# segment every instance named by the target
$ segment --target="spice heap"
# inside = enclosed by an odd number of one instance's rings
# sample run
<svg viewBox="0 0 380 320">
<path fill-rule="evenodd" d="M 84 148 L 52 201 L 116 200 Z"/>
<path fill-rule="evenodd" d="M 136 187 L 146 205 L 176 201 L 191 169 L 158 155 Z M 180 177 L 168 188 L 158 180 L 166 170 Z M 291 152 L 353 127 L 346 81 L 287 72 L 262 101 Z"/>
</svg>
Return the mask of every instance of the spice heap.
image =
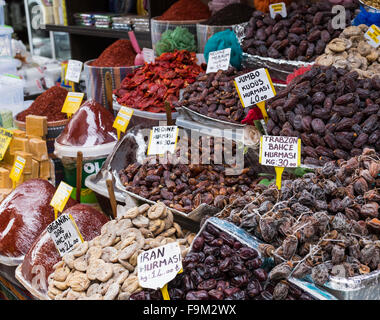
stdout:
<svg viewBox="0 0 380 320">
<path fill-rule="evenodd" d="M 228 157 L 229 153 L 221 142 L 214 145 L 214 140 L 210 138 L 210 148 L 207 143 L 202 148 L 202 139 L 199 139 L 200 151 L 199 158 L 207 154 L 211 165 L 207 165 L 181 164 L 181 160 L 191 163 L 191 141 L 185 138 L 180 140 L 174 155 L 168 155 L 168 163 L 164 165 L 156 161 L 151 164 L 153 160 L 158 160 L 158 156 L 151 156 L 144 159 L 143 163 L 134 163 L 130 164 L 123 170 L 119 172 L 120 178 L 127 190 L 151 201 L 161 201 L 169 207 L 173 208 L 181 212 L 189 213 L 195 209 L 201 204 L 205 204 L 214 206 L 220 209 L 224 208 L 228 203 L 241 196 L 254 186 L 255 173 L 253 169 L 246 168 L 237 176 L 226 175 L 226 170 L 231 167 L 226 164 L 226 160 L 224 158 L 222 164 L 214 164 L 214 153 L 222 155 L 225 150 L 224 157 Z M 188 154 L 182 159 L 180 153 L 181 149 L 188 150 Z"/>
<path fill-rule="evenodd" d="M 62 107 L 65 101 L 68 91 L 62 87 L 54 86 L 42 94 L 34 101 L 30 107 L 17 115 L 16 118 L 19 121 L 26 122 L 26 115 L 46 116 L 48 121 L 58 121 L 67 119 L 66 114 L 61 112 Z"/>
<path fill-rule="evenodd" d="M 187 107 L 192 110 L 212 118 L 234 123 L 240 123 L 246 116 L 234 84 L 234 78 L 245 73 L 243 72 L 238 72 L 235 68 L 231 67 L 225 71 L 219 70 L 218 72 L 206 74 L 202 73 L 198 76 L 195 82 L 187 87 L 183 94 L 183 99 L 176 105 Z"/>
<path fill-rule="evenodd" d="M 195 235 L 188 232 L 184 234 L 179 225 L 173 221 L 173 215 L 164 204 L 160 203 L 153 206 L 146 204 L 125 211 L 117 220 L 112 220 L 101 227 L 101 234 L 90 241 L 80 244 L 63 257 L 63 261 L 54 266 L 55 271 L 49 276 L 49 285 L 48 294 L 51 299 L 60 300 L 128 300 L 131 295 L 142 290 L 139 284 L 137 274 L 137 258 L 141 252 L 173 242 L 179 242 L 182 256 L 186 255 L 189 246 Z"/>
<path fill-rule="evenodd" d="M 165 112 L 164 102 L 168 101 L 174 111 L 174 103 L 178 101 L 179 90 L 194 82 L 196 78 L 203 70 L 200 66 L 196 64 L 196 53 L 183 50 L 170 53 L 165 53 L 156 59 L 154 63 L 146 64 L 125 78 L 121 84 L 120 88 L 114 91 L 117 98 L 117 102 L 126 106 L 144 111 L 158 113 Z"/>
<path fill-rule="evenodd" d="M 287 87 L 268 103 L 268 114 L 270 118 L 267 124 L 267 130 L 270 135 L 277 135 L 300 137 L 302 141 L 302 149 L 303 163 L 318 166 L 332 160 L 343 159 L 347 161 L 350 157 L 360 155 L 365 147 L 370 147 L 380 151 L 380 125 L 379 121 L 380 89 L 380 76 L 369 79 L 359 79 L 359 74 L 355 71 L 349 72 L 343 69 L 337 69 L 333 67 L 314 66 L 311 70 L 293 79 Z"/>
<path fill-rule="evenodd" d="M 363 24 L 359 26 L 351 26 L 343 30 L 339 38 L 333 39 L 327 46 L 324 54 L 317 58 L 315 62 L 317 64 L 325 66 L 333 66 L 351 71 L 357 71 L 361 79 L 362 78 L 369 78 L 380 74 L 380 47 L 376 49 L 371 46 L 366 40 L 364 36 L 369 27 Z"/>
<path fill-rule="evenodd" d="M 233 3 L 214 13 L 207 21 L 201 24 L 210 25 L 231 25 L 238 24 L 249 21 L 254 11 L 252 7 L 245 4 L 237 3 Z"/>
<path fill-rule="evenodd" d="M 277 265 L 269 274 L 269 278 L 286 279 L 290 274 L 301 279 L 310 273 L 316 284 L 323 285 L 330 276 L 343 269 L 346 278 L 379 270 L 380 262 L 379 234 L 380 228 L 379 212 L 380 196 L 379 192 L 380 180 L 380 159 L 373 149 L 365 149 L 362 155 L 343 162 L 338 167 L 331 161 L 313 173 L 309 173 L 298 179 L 284 181 L 281 192 L 273 185 L 252 201 L 244 201 L 238 200 L 240 209 L 236 207 L 229 212 L 223 214 L 227 219 L 268 243 L 259 247 L 264 255 L 273 257 Z"/>
<path fill-rule="evenodd" d="M 286 18 L 282 18 L 279 14 L 273 20 L 269 13 L 265 14 L 259 11 L 255 11 L 245 31 L 245 38 L 242 45 L 243 51 L 253 55 L 257 55 L 269 58 L 303 61 L 314 61 L 316 57 L 323 53 L 327 44 L 330 40 L 338 37 L 341 31 L 333 28 L 331 11 L 333 5 L 326 1 L 318 1 L 320 2 L 309 4 L 300 4 L 293 2 L 288 9 L 288 14 Z M 350 25 L 353 16 L 351 12 L 348 8 L 352 9 L 357 6 L 354 4 L 343 4 L 346 8 L 346 25 Z"/>
<path fill-rule="evenodd" d="M 207 5 L 200 0 L 178 0 L 166 11 L 156 20 L 173 21 L 200 20 L 207 19 L 209 18 L 211 14 Z"/>
<path fill-rule="evenodd" d="M 102 54 L 94 61 L 91 64 L 91 66 L 100 67 L 120 67 L 133 66 L 135 60 L 136 54 L 130 41 L 125 39 L 120 39 L 115 42 L 104 50 Z"/>
</svg>

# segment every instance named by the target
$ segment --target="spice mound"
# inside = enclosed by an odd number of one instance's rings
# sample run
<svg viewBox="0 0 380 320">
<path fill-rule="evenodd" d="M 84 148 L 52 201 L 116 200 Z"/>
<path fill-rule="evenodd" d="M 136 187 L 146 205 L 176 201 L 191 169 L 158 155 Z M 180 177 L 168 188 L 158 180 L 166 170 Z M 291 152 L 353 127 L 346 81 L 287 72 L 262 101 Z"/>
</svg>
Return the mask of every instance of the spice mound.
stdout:
<svg viewBox="0 0 380 320">
<path fill-rule="evenodd" d="M 84 103 L 72 117 L 63 131 L 56 140 L 57 143 L 67 146 L 80 146 L 87 147 L 99 145 L 117 141 L 117 136 L 116 131 L 113 127 L 114 118 L 112 114 L 100 104 L 93 100 L 89 100 Z"/>
<path fill-rule="evenodd" d="M 365 149 L 362 155 L 343 162 L 338 166 L 333 162 L 326 163 L 321 169 L 317 169 L 315 173 L 309 173 L 298 179 L 284 181 L 280 192 L 275 186 L 271 186 L 251 202 L 237 201 L 241 204 L 229 212 L 227 219 L 268 243 L 260 247 L 260 251 L 266 256 L 272 256 L 277 265 L 268 276 L 272 278 L 285 279 L 294 269 L 293 277 L 302 278 L 310 274 L 316 284 L 322 285 L 328 280 L 330 275 L 344 276 L 346 278 L 367 274 L 372 271 L 379 270 L 380 260 L 379 236 L 380 228 L 379 212 L 380 198 L 379 190 L 380 182 L 380 158 L 373 149 Z"/>
<path fill-rule="evenodd" d="M 373 148 L 380 152 L 380 124 L 379 120 L 380 100 L 380 76 L 369 79 L 359 79 L 359 74 L 355 71 L 348 72 L 342 68 L 314 66 L 311 70 L 293 79 L 287 87 L 268 103 L 268 111 L 269 119 L 267 125 L 267 130 L 270 135 L 278 136 L 280 135 L 298 137 L 302 140 L 302 153 L 304 164 L 319 166 L 332 160 L 349 160 L 350 157 L 360 155 L 365 147 Z"/>
<path fill-rule="evenodd" d="M 164 53 L 153 63 L 146 64 L 134 71 L 134 73 L 127 75 L 121 84 L 120 88 L 114 91 L 117 98 L 117 102 L 123 105 L 143 111 L 158 113 L 165 112 L 165 101 L 169 102 L 174 111 L 174 103 L 178 101 L 179 90 L 194 82 L 199 73 L 203 71 L 202 67 L 196 64 L 196 53 L 183 50 L 169 53 Z"/>
<path fill-rule="evenodd" d="M 208 19 L 211 14 L 209 10 L 208 6 L 199 0 L 177 0 L 166 12 L 165 10 L 164 14 L 157 18 L 157 20 L 174 21 L 199 20 Z"/>
<path fill-rule="evenodd" d="M 17 113 L 16 119 L 19 121 L 26 122 L 26 116 L 29 115 L 46 116 L 48 121 L 58 121 L 67 119 L 66 114 L 61 112 L 64 103 L 68 92 L 65 88 L 54 86 L 40 95 L 32 104 L 29 108 L 18 114 Z"/>
<path fill-rule="evenodd" d="M 173 242 L 179 243 L 182 256 L 186 255 L 189 246 L 194 237 L 192 233 L 183 231 L 179 225 L 173 221 L 173 213 L 161 203 L 152 206 L 145 204 L 130 209 L 122 208 L 118 214 L 118 218 L 107 223 L 101 228 L 101 234 L 90 241 L 80 244 L 63 257 L 62 261 L 54 266 L 54 271 L 49 277 L 48 295 L 51 299 L 60 300 L 128 300 L 131 295 L 142 290 L 139 284 L 137 274 L 137 258 L 141 252 Z"/>
<path fill-rule="evenodd" d="M 136 54 L 130 41 L 125 39 L 120 39 L 115 42 L 104 50 L 102 54 L 94 61 L 91 64 L 91 66 L 100 67 L 118 67 L 133 66 L 135 60 Z"/>
<path fill-rule="evenodd" d="M 38 291 L 42 294 L 47 294 L 48 276 L 54 271 L 53 266 L 59 262 L 61 258 L 48 232 L 44 230 L 34 243 L 26 255 L 22 264 L 21 269 L 22 274 L 25 280 L 31 284 L 35 275 L 35 268 L 38 266 L 42 266 L 45 271 L 45 285 L 41 284 Z M 85 241 L 89 241 L 100 234 L 101 227 L 110 220 L 106 216 L 90 206 L 82 204 L 78 204 L 64 211 L 63 214 L 71 214 L 81 234 Z"/>
<path fill-rule="evenodd" d="M 195 82 L 187 87 L 183 94 L 183 99 L 176 104 L 178 107 L 184 106 L 194 111 L 209 117 L 233 123 L 240 123 L 245 117 L 245 113 L 234 84 L 234 78 L 235 78 L 245 73 L 243 72 L 238 72 L 235 68 L 231 67 L 225 71 L 220 70 L 216 73 L 200 74 Z"/>
<path fill-rule="evenodd" d="M 31 179 L 18 186 L 0 205 L 0 255 L 10 257 L 20 257 L 25 255 L 44 229 L 54 220 L 54 212 L 53 207 L 49 204 L 56 190 L 47 180 L 39 179 Z M 73 206 L 76 202 L 70 198 L 65 208 Z"/>
<path fill-rule="evenodd" d="M 207 21 L 201 24 L 210 25 L 219 25 L 217 26 L 226 25 L 230 25 L 239 24 L 250 20 L 255 9 L 245 4 L 239 3 L 234 3 L 229 5 L 218 11 L 210 17 Z"/>
</svg>

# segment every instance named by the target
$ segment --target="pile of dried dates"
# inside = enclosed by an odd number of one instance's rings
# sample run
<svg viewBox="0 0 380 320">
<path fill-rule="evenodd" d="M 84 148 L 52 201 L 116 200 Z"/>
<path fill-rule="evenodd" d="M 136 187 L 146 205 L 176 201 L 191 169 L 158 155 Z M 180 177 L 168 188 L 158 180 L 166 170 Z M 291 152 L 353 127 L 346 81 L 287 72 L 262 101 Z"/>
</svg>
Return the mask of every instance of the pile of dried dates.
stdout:
<svg viewBox="0 0 380 320">
<path fill-rule="evenodd" d="M 314 3 L 302 3 L 292 2 L 287 8 L 288 14 L 286 18 L 282 18 L 278 13 L 273 20 L 269 13 L 263 13 L 259 11 L 255 11 L 245 31 L 245 38 L 242 45 L 243 51 L 249 54 L 279 59 L 302 61 L 312 62 L 318 56 L 324 53 L 325 48 L 327 44 L 331 40 L 338 37 L 341 32 L 341 29 L 334 29 L 332 22 L 333 18 L 336 14 L 332 13 L 332 5 L 329 1 L 325 0 Z M 355 0 L 353 4 L 343 4 L 346 8 L 346 25 L 350 25 L 355 8 L 359 7 Z"/>
<path fill-rule="evenodd" d="M 380 75 L 369 79 L 359 79 L 359 74 L 355 71 L 348 72 L 347 70 L 333 67 L 314 66 L 311 70 L 293 79 L 290 84 L 268 103 L 268 114 L 270 118 L 267 124 L 268 134 L 278 136 L 292 136 L 302 138 L 302 149 L 303 163 L 311 165 L 320 166 L 329 161 L 341 159 L 348 160 L 350 157 L 360 155 L 365 147 L 373 148 L 380 152 Z"/>
<path fill-rule="evenodd" d="M 380 74 L 380 48 L 374 49 L 367 41 L 364 36 L 368 29 L 367 25 L 362 24 L 358 26 L 351 26 L 343 30 L 339 38 L 333 39 L 327 46 L 324 54 L 317 58 L 315 62 L 317 64 L 325 66 L 333 66 L 351 71 L 357 71 L 360 78 L 369 78 Z"/>
<path fill-rule="evenodd" d="M 203 73 L 198 76 L 196 82 L 188 86 L 184 91 L 183 97 L 177 106 L 184 106 L 203 115 L 228 122 L 239 123 L 244 119 L 246 115 L 245 113 L 234 84 L 234 78 L 243 74 L 243 72 L 238 72 L 235 68 L 231 67 L 225 71 L 219 70 L 218 72 L 206 74 Z"/>
<path fill-rule="evenodd" d="M 380 270 L 380 223 L 379 216 L 380 194 L 380 158 L 373 149 L 365 149 L 362 155 L 342 162 L 337 166 L 335 162 L 326 163 L 322 168 L 317 169 L 315 173 L 309 173 L 298 179 L 284 181 L 280 192 L 275 186 L 271 186 L 251 202 L 250 197 L 243 197 L 217 215 L 234 223 L 265 242 L 259 248 L 264 256 L 274 258 L 276 266 L 268 275 L 271 280 L 287 279 L 290 275 L 301 279 L 310 273 L 316 284 L 322 285 L 328 280 L 330 275 L 349 278 L 353 276 L 367 274 L 372 271 Z"/>
<path fill-rule="evenodd" d="M 207 204 L 222 209 L 231 201 L 240 197 L 255 185 L 256 174 L 253 168 L 244 168 L 240 174 L 235 176 L 226 175 L 226 169 L 231 168 L 224 160 L 220 161 L 221 164 L 214 163 L 214 155 L 219 154 L 225 156 L 220 148 L 225 148 L 221 142 L 214 145 L 214 138 L 210 139 L 210 149 L 207 148 L 207 144 L 203 147 L 201 138 L 199 142 L 200 149 L 199 156 L 200 161 L 204 155 L 210 157 L 204 163 L 208 162 L 211 164 L 191 164 L 191 144 L 187 138 L 179 140 L 176 153 L 172 155 L 168 155 L 167 164 L 159 163 L 159 156 L 150 156 L 144 159 L 143 163 L 134 163 L 130 164 L 123 170 L 119 172 L 120 179 L 126 188 L 126 190 L 152 201 L 161 201 L 169 207 L 185 213 L 189 213 L 195 209 L 201 204 Z M 183 142 L 186 146 L 187 154 L 182 158 L 180 151 Z"/>
<path fill-rule="evenodd" d="M 313 298 L 292 284 L 286 281 L 272 281 L 267 284 L 268 276 L 266 270 L 262 268 L 263 262 L 257 251 L 243 244 L 231 235 L 212 224 L 207 222 L 204 230 L 194 239 L 191 250 L 183 260 L 183 272 L 168 284 L 168 292 L 172 300 L 289 300 L 312 300 Z M 147 300 L 160 295 L 146 290 L 130 296 L 134 300 Z"/>
<path fill-rule="evenodd" d="M 51 299 L 60 300 L 128 300 L 132 294 L 143 290 L 139 285 L 137 274 L 137 258 L 141 252 L 176 241 L 180 244 L 182 256 L 185 256 L 195 235 L 189 232 L 185 235 L 178 224 L 174 223 L 172 214 L 162 202 L 152 206 L 146 204 L 126 210 L 121 210 L 120 215 L 118 211 L 118 218 L 107 223 L 101 228 L 101 235 L 88 242 L 87 241 L 77 245 L 72 251 L 63 256 L 63 260 L 54 266 L 54 271 L 49 277 L 48 295 Z"/>
</svg>

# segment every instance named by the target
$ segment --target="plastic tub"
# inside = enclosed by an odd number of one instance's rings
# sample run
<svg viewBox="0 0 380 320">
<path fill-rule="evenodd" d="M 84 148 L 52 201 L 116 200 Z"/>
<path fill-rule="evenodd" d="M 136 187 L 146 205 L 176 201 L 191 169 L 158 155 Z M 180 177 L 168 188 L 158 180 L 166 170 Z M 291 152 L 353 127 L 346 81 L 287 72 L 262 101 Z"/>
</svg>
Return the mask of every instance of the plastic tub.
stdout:
<svg viewBox="0 0 380 320">
<path fill-rule="evenodd" d="M 177 27 L 182 27 L 188 29 L 189 32 L 194 35 L 195 39 L 196 42 L 197 40 L 197 30 L 196 26 L 198 22 L 199 23 L 206 21 L 205 19 L 201 20 L 176 21 L 157 20 L 157 17 L 151 19 L 151 31 L 152 47 L 154 51 L 155 49 L 155 44 L 160 40 L 163 33 L 168 30 L 173 30 Z"/>
<path fill-rule="evenodd" d="M 0 109 L 6 109 L 12 111 L 14 115 L 22 111 L 24 107 L 24 80 L 17 78 L 12 76 L 0 75 Z"/>
<path fill-rule="evenodd" d="M 0 57 L 0 74 L 6 74 L 17 75 L 17 68 L 18 64 L 17 60 L 13 59 L 14 58 L 7 57 L 3 56 L 5 57 Z"/>
<path fill-rule="evenodd" d="M 4 26 L 0 26 L 0 56 L 2 56 L 13 57 L 12 44 L 11 42 L 12 34 L 14 31 L 12 27 L 6 26 L 2 25 Z"/>
<path fill-rule="evenodd" d="M 3 26 L 4 24 L 4 7 L 6 4 L 4 0 L 0 0 L 0 26 Z"/>
<path fill-rule="evenodd" d="M 85 181 L 88 176 L 99 172 L 108 155 L 112 152 L 117 141 L 101 145 L 88 147 L 72 146 L 68 146 L 62 145 L 55 141 L 55 149 L 54 154 L 62 161 L 64 174 L 64 181 L 75 188 L 72 194 L 76 195 L 76 173 L 77 151 L 82 151 L 83 155 L 82 175 L 81 203 L 92 204 L 97 203 L 96 195 L 91 189 L 86 188 Z"/>
<path fill-rule="evenodd" d="M 134 70 L 141 66 L 115 67 L 95 67 L 90 65 L 94 60 L 86 61 L 84 65 L 86 87 L 86 91 L 88 99 L 93 99 L 107 108 L 109 108 L 106 96 L 106 86 L 105 77 L 107 72 L 110 72 L 112 79 L 112 89 L 114 90 L 119 88 L 122 81 L 128 74 L 133 73 Z"/>
</svg>

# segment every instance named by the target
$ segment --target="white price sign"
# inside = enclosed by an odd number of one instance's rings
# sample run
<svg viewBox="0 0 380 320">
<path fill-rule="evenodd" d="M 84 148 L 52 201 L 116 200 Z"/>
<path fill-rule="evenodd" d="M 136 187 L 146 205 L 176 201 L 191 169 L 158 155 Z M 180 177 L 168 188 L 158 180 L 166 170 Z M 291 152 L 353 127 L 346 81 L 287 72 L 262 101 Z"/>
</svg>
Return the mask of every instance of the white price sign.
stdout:
<svg viewBox="0 0 380 320">
<path fill-rule="evenodd" d="M 234 82 L 242 104 L 244 108 L 254 105 L 267 100 L 275 96 L 276 94 L 271 78 L 267 69 L 262 68 L 257 70 L 256 70 L 238 77 L 236 77 Z"/>
<path fill-rule="evenodd" d="M 372 47 L 376 48 L 380 46 L 380 30 L 376 25 L 372 25 L 367 31 L 364 36 L 366 36 L 365 37 Z"/>
<path fill-rule="evenodd" d="M 55 221 L 48 225 L 47 230 L 61 256 L 61 257 L 72 250 L 74 246 L 78 243 L 82 243 L 83 239 L 75 222 L 71 214 L 63 214 L 58 217 Z"/>
<path fill-rule="evenodd" d="M 262 136 L 261 139 L 259 160 L 260 164 L 268 166 L 282 167 L 286 167 L 295 168 L 300 166 L 301 162 L 301 141 L 298 137 L 275 136 Z"/>
<path fill-rule="evenodd" d="M 283 18 L 287 17 L 287 13 L 286 4 L 283 2 L 279 2 L 281 3 L 277 3 L 269 5 L 270 15 L 272 19 L 274 19 L 276 15 L 276 14 L 280 14 Z"/>
<path fill-rule="evenodd" d="M 178 135 L 178 126 L 161 126 L 157 127 L 153 127 L 151 131 L 147 155 L 161 155 L 167 152 L 174 153 L 177 141 Z"/>
<path fill-rule="evenodd" d="M 230 64 L 231 48 L 215 51 L 209 53 L 208 61 L 206 73 L 209 74 L 207 73 L 217 72 L 218 70 L 222 70 L 224 71 L 228 69 Z"/>
<path fill-rule="evenodd" d="M 79 83 L 81 73 L 83 64 L 83 62 L 75 60 L 69 60 L 66 73 L 65 80 L 67 81 L 71 81 L 77 83 Z"/>
<path fill-rule="evenodd" d="M 155 57 L 154 50 L 149 48 L 143 48 L 142 53 L 143 53 L 144 61 L 147 63 L 153 63 L 155 61 Z"/>
<path fill-rule="evenodd" d="M 182 268 L 182 260 L 180 248 L 178 242 L 173 242 L 163 246 L 159 247 L 140 253 L 138 257 L 137 269 L 138 271 L 138 278 L 140 286 L 144 288 L 157 289 L 162 288 L 169 282 L 174 279 Z"/>
</svg>

